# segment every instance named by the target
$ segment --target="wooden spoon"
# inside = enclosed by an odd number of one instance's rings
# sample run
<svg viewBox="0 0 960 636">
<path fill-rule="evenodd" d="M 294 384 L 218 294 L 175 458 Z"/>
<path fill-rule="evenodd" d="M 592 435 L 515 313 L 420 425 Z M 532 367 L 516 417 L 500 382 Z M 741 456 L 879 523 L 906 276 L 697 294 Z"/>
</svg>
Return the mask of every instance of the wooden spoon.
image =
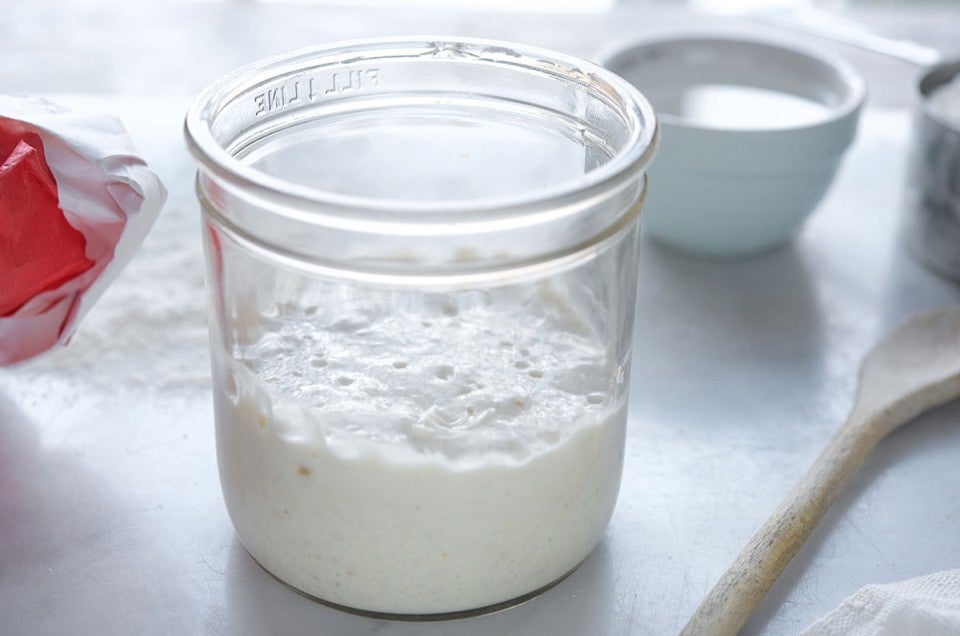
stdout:
<svg viewBox="0 0 960 636">
<path fill-rule="evenodd" d="M 953 309 L 917 316 L 891 333 L 871 350 L 861 365 L 857 395 L 849 418 L 773 515 L 754 536 L 705 599 L 682 631 L 683 636 L 736 634 L 827 511 L 853 473 L 858 469 L 880 440 L 898 427 L 925 411 L 960 396 L 960 310 Z"/>
</svg>

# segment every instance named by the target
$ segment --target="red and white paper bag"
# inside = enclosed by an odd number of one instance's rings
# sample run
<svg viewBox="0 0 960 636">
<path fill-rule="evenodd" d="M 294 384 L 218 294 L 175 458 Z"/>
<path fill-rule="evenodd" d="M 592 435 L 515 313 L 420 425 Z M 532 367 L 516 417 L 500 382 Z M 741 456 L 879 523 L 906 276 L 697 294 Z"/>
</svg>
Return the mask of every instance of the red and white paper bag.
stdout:
<svg viewBox="0 0 960 636">
<path fill-rule="evenodd" d="M 113 116 L 72 112 L 41 99 L 0 96 L 0 366 L 22 361 L 68 341 L 81 318 L 129 260 L 143 240 L 165 200 L 166 190 L 135 150 L 121 122 Z"/>
</svg>

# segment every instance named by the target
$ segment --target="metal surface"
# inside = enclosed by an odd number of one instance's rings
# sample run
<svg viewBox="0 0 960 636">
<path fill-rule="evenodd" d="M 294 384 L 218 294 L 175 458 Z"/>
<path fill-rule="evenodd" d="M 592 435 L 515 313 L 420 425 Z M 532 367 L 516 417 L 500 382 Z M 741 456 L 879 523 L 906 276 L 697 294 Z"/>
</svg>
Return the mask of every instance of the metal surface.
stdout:
<svg viewBox="0 0 960 636">
<path fill-rule="evenodd" d="M 901 250 L 899 228 L 910 119 L 905 105 L 882 97 L 890 86 L 910 87 L 910 73 L 888 74 L 887 60 L 863 69 L 881 91 L 864 116 L 859 136 L 830 193 L 791 246 L 745 261 L 698 261 L 645 241 L 642 252 L 626 468 L 618 506 L 602 545 L 578 571 L 542 596 L 506 612 L 454 622 L 421 624 L 380 621 L 354 616 L 311 602 L 279 584 L 251 560 L 236 541 L 220 497 L 214 450 L 204 329 L 199 217 L 192 189 L 192 167 L 180 134 L 181 118 L 194 91 L 221 72 L 270 51 L 307 44 L 306 12 L 316 11 L 314 38 L 394 32 L 449 32 L 524 40 L 589 55 L 596 40 L 621 37 L 648 12 L 626 4 L 610 15 L 534 17 L 437 12 L 419 17 L 296 5 L 166 4 L 160 9 L 62 8 L 66 18 L 43 3 L 16 3 L 8 38 L 0 43 L 12 90 L 58 94 L 61 102 L 120 113 L 142 152 L 170 188 L 170 201 L 138 256 L 85 320 L 69 349 L 14 369 L 0 370 L 0 634 L 262 634 L 271 632 L 341 634 L 660 634 L 677 632 L 714 582 L 827 441 L 850 409 L 860 357 L 881 334 L 913 312 L 960 304 L 960 287 L 925 270 Z M 794 633 L 865 584 L 894 581 L 960 565 L 960 404 L 950 403 L 886 439 L 855 478 L 745 628 L 748 634 Z M 32 57 L 23 53 L 31 23 L 64 33 L 58 47 Z M 898 21 L 881 12 L 876 19 L 918 27 L 943 24 L 944 15 L 934 12 Z M 682 13 L 663 10 L 643 28 L 682 24 Z M 155 300 L 177 298 L 178 315 L 160 314 L 172 306 Z M 152 23 L 151 38 L 136 35 L 141 23 Z M 120 41 L 95 33 L 108 26 Z"/>
</svg>

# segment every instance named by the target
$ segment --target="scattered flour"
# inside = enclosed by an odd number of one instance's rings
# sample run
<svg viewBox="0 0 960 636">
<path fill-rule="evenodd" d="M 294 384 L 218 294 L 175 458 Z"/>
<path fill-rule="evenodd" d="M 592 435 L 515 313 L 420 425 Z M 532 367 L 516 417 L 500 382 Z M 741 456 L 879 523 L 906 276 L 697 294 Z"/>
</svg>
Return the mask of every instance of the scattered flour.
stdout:
<svg viewBox="0 0 960 636">
<path fill-rule="evenodd" d="M 169 202 L 135 257 L 82 320 L 70 343 L 6 371 L 14 381 L 27 383 L 38 377 L 66 380 L 78 388 L 144 390 L 207 391 L 210 381 L 203 256 L 200 238 L 199 215 L 196 205 L 176 205 Z"/>
</svg>

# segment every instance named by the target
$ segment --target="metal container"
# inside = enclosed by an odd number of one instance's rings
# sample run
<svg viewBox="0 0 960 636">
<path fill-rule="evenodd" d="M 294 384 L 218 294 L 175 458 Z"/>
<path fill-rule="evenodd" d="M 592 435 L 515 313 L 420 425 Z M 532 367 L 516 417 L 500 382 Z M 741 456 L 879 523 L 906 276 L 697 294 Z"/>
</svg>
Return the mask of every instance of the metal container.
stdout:
<svg viewBox="0 0 960 636">
<path fill-rule="evenodd" d="M 905 203 L 906 207 L 904 235 L 909 251 L 922 263 L 936 272 L 960 281 L 960 124 L 947 118 L 931 106 L 930 95 L 960 74 L 960 59 L 936 64 L 926 71 L 919 82 L 919 102 L 915 110 L 914 137 L 908 168 Z"/>
</svg>

